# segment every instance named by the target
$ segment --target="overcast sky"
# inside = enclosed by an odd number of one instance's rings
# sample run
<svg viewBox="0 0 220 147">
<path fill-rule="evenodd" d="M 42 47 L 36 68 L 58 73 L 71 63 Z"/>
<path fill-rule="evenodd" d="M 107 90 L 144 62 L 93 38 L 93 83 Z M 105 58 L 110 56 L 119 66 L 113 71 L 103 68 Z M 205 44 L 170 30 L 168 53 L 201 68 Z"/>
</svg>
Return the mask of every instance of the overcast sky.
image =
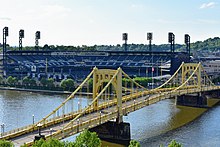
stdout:
<svg viewBox="0 0 220 147">
<path fill-rule="evenodd" d="M 146 38 L 146 32 L 153 32 L 153 43 L 158 44 L 167 43 L 168 32 L 173 32 L 176 37 L 176 42 L 182 44 L 184 40 L 184 34 L 187 33 L 191 36 L 191 41 L 204 40 L 211 37 L 216 37 L 220 36 L 220 0 L 211 1 L 205 0 L 0 0 L 1 7 L 0 10 L 0 24 L 1 32 L 4 26 L 9 26 L 9 32 L 8 43 L 12 46 L 18 46 L 18 33 L 20 29 L 25 29 L 25 37 L 23 40 L 23 46 L 34 45 L 35 41 L 35 31 L 41 31 L 40 47 L 45 44 L 52 45 L 96 45 L 111 45 L 122 44 L 122 32 L 128 32 L 128 43 L 147 43 Z M 2 43 L 2 34 L 0 37 Z"/>
</svg>

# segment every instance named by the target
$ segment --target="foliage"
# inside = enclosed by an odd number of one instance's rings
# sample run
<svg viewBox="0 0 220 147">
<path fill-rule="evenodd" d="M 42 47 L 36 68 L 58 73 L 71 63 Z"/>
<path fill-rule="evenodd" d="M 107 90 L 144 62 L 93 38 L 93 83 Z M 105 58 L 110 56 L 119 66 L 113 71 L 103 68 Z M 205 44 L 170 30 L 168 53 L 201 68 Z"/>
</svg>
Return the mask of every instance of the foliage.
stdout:
<svg viewBox="0 0 220 147">
<path fill-rule="evenodd" d="M 60 85 L 62 88 L 70 90 L 70 89 L 74 88 L 74 80 L 69 78 L 70 79 L 65 79 L 61 81 Z"/>
<path fill-rule="evenodd" d="M 36 85 L 36 81 L 34 79 L 30 79 L 30 78 L 26 76 L 26 77 L 23 78 L 22 83 L 23 85 L 28 86 L 28 85 L 35 86 Z"/>
<path fill-rule="evenodd" d="M 1 74 L 0 76 L 0 83 L 3 83 L 4 79 Z"/>
<path fill-rule="evenodd" d="M 86 130 L 83 132 L 78 136 L 77 137 L 75 142 L 75 146 L 78 147 L 101 147 L 101 141 L 98 137 L 98 136 L 95 132 L 91 132 L 87 130 Z"/>
<path fill-rule="evenodd" d="M 212 82 L 215 83 L 215 84 L 220 82 L 220 77 L 218 77 L 214 79 L 213 78 Z"/>
<path fill-rule="evenodd" d="M 131 140 L 130 143 L 131 144 L 127 147 L 140 147 L 140 143 L 139 142 L 135 140 Z"/>
<path fill-rule="evenodd" d="M 30 78 L 26 76 L 26 77 L 23 78 L 22 82 L 25 86 L 29 85 L 30 79 Z"/>
<path fill-rule="evenodd" d="M 40 83 L 44 86 L 50 87 L 54 87 L 54 79 L 53 78 L 45 79 L 47 78 L 42 78 L 40 81 Z"/>
<path fill-rule="evenodd" d="M 10 141 L 0 140 L 0 147 L 13 147 L 13 145 Z"/>
<path fill-rule="evenodd" d="M 40 81 L 40 83 L 44 86 L 48 85 L 47 84 L 47 79 L 46 78 L 42 78 Z"/>
<path fill-rule="evenodd" d="M 6 81 L 8 81 L 6 82 L 10 85 L 15 85 L 17 82 L 18 81 L 16 77 L 9 76 Z"/>
<path fill-rule="evenodd" d="M 147 84 L 152 82 L 152 78 L 139 77 L 135 77 L 133 80 L 143 86 L 146 87 L 149 85 Z"/>
<path fill-rule="evenodd" d="M 47 78 L 47 84 L 45 84 L 49 87 L 54 87 L 54 79 L 53 78 L 49 78 L 48 80 Z"/>
<path fill-rule="evenodd" d="M 101 141 L 98 137 L 96 133 L 93 133 L 87 130 L 85 130 L 77 137 L 75 142 L 63 142 L 53 138 L 45 141 L 46 140 L 40 139 L 40 140 L 35 142 L 32 146 L 33 147 L 101 147 Z M 28 145 L 24 145 L 21 147 L 25 147 Z"/>
<path fill-rule="evenodd" d="M 169 147 L 182 147 L 182 145 L 174 140 L 172 140 L 168 146 Z"/>
</svg>

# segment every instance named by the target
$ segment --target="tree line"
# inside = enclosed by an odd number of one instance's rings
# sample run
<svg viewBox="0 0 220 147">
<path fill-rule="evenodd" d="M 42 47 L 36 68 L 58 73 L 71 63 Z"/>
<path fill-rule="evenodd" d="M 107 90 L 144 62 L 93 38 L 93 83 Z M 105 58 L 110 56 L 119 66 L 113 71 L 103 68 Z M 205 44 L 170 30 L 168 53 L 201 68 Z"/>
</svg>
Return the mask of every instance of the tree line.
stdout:
<svg viewBox="0 0 220 147">
<path fill-rule="evenodd" d="M 39 141 L 35 141 L 32 147 L 101 147 L 101 141 L 97 134 L 95 132 L 91 132 L 87 130 L 85 130 L 78 136 L 77 136 L 75 141 L 74 142 L 64 141 L 60 141 L 56 139 L 52 138 L 51 138 L 47 140 L 40 139 Z M 9 141 L 4 140 L 0 140 L 0 147 L 14 147 L 13 143 Z M 168 145 L 168 147 L 182 147 L 182 144 L 179 143 L 174 140 L 172 140 Z M 135 140 L 131 140 L 129 146 L 127 147 L 141 147 L 140 143 L 139 142 Z M 27 147 L 27 145 L 25 144 L 20 147 Z M 160 147 L 164 147 L 164 145 L 160 145 Z"/>
<path fill-rule="evenodd" d="M 9 86 L 10 87 L 24 88 L 29 89 L 42 89 L 47 90 L 64 91 L 73 91 L 75 88 L 75 82 L 74 80 L 70 78 L 64 79 L 59 83 L 58 83 L 52 78 L 42 78 L 39 80 L 38 80 L 35 78 L 31 78 L 27 76 L 22 79 L 19 79 L 15 77 L 10 76 L 6 78 L 3 78 L 1 75 L 0 77 L 0 85 L 5 87 Z"/>
</svg>

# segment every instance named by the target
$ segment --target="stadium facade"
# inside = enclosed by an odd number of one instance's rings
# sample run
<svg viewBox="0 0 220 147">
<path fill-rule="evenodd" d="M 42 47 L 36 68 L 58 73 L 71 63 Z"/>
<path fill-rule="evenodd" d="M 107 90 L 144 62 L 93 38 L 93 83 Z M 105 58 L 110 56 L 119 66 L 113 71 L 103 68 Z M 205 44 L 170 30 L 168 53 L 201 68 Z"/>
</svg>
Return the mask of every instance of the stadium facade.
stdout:
<svg viewBox="0 0 220 147">
<path fill-rule="evenodd" d="M 162 71 L 161 66 L 169 62 L 172 64 L 168 70 L 169 73 L 174 73 L 175 71 L 182 62 L 189 62 L 189 55 L 185 52 L 144 52 L 122 51 L 66 51 L 68 52 L 60 51 L 21 51 L 7 51 L 5 54 L 5 61 L 2 65 L 2 73 L 5 77 L 12 76 L 21 79 L 26 76 L 41 79 L 42 77 L 49 78 L 53 78 L 57 81 L 67 78 L 72 78 L 76 80 L 81 80 L 87 76 L 88 74 L 95 66 L 101 69 L 105 68 L 112 69 L 116 69 L 120 66 L 129 76 L 137 76 L 148 77 L 161 75 Z"/>
</svg>

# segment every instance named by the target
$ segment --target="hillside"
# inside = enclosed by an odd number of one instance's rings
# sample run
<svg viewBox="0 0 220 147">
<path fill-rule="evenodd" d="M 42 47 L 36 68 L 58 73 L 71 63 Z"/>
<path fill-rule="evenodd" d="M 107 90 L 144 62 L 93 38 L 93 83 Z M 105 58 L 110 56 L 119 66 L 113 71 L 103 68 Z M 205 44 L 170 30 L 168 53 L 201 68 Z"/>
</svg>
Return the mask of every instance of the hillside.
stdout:
<svg viewBox="0 0 220 147">
<path fill-rule="evenodd" d="M 61 45 L 63 46 L 48 45 L 44 45 L 44 46 L 40 48 L 40 50 L 44 50 L 63 51 L 123 51 L 124 49 L 124 45 L 117 44 L 119 45 L 100 45 L 88 46 L 84 45 L 80 46 L 67 46 Z M 194 51 L 207 51 L 211 52 L 216 51 L 220 51 L 220 38 L 218 37 L 213 37 L 215 38 L 210 38 L 206 40 L 202 41 L 198 41 L 194 43 L 191 43 L 191 50 Z M 129 51 L 148 51 L 149 49 L 147 44 L 128 44 L 127 46 Z M 152 47 L 153 51 L 170 51 L 170 45 L 168 44 L 154 45 L 153 43 Z M 185 45 L 181 44 L 175 44 L 175 50 L 178 51 L 185 51 Z M 26 46 L 28 47 L 23 47 L 23 50 L 34 50 L 34 47 Z M 14 47 L 7 47 L 8 49 L 13 50 L 18 50 L 18 48 Z M 1 47 L 0 45 L 0 49 L 2 49 Z"/>
</svg>

